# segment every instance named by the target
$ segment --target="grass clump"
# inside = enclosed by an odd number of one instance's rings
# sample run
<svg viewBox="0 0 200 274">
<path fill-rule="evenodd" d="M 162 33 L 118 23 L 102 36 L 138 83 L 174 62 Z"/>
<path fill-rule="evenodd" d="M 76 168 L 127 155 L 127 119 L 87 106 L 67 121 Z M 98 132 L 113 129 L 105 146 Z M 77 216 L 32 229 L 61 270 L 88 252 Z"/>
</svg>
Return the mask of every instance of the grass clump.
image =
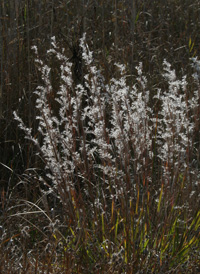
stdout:
<svg viewBox="0 0 200 274">
<path fill-rule="evenodd" d="M 38 155 L 44 170 L 35 167 L 25 172 L 19 184 L 28 186 L 35 183 L 36 194 L 31 198 L 20 197 L 13 207 L 9 208 L 7 217 L 4 221 L 4 231 L 1 238 L 1 251 L 3 251 L 4 269 L 9 269 L 10 273 L 85 273 L 199 273 L 200 246 L 199 173 L 199 139 L 196 135 L 199 131 L 199 114 L 200 106 L 199 79 L 196 74 L 178 79 L 175 72 L 167 61 L 163 61 L 163 85 L 162 89 L 148 90 L 148 79 L 142 74 L 142 62 L 136 67 L 137 73 L 132 86 L 127 84 L 126 68 L 116 63 L 119 76 L 111 79 L 109 83 L 105 83 L 104 78 L 95 65 L 90 51 L 83 36 L 80 42 L 83 63 L 82 80 L 78 83 L 73 83 L 72 66 L 63 50 L 59 50 L 53 37 L 52 48 L 46 53 L 52 58 L 56 58 L 60 65 L 59 69 L 60 89 L 54 92 L 51 80 L 51 68 L 46 65 L 37 57 L 36 61 L 44 84 L 39 86 L 35 92 L 37 97 L 36 104 L 38 125 L 36 134 L 32 134 L 32 130 L 26 126 L 15 112 L 14 115 L 26 137 L 34 143 L 38 150 Z M 14 224 L 11 230 L 6 230 L 7 224 Z"/>
</svg>

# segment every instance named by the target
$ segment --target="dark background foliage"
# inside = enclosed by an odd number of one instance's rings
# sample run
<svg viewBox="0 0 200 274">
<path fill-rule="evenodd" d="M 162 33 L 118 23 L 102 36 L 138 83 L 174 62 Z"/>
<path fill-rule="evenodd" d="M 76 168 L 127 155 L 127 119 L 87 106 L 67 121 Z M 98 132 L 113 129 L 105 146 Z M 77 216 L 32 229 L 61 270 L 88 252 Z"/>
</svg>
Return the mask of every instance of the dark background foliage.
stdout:
<svg viewBox="0 0 200 274">
<path fill-rule="evenodd" d="M 31 127 L 35 128 L 35 113 L 33 92 L 40 81 L 36 66 L 34 62 L 35 57 L 31 47 L 35 44 L 39 49 L 41 58 L 45 61 L 46 51 L 50 46 L 50 37 L 55 36 L 60 45 L 64 47 L 73 64 L 73 75 L 75 83 L 82 81 L 82 64 L 79 40 L 85 31 L 87 35 L 87 41 L 94 54 L 95 60 L 103 72 L 107 82 L 114 75 L 113 63 L 118 62 L 126 64 L 129 72 L 134 74 L 135 67 L 139 62 L 143 62 L 144 69 L 147 75 L 151 75 L 149 85 L 154 88 L 162 85 L 158 75 L 162 68 L 162 62 L 165 57 L 178 72 L 183 70 L 186 74 L 190 69 L 188 62 L 190 57 L 199 55 L 199 44 L 200 6 L 199 1 L 182 0 L 152 1 L 137 0 L 133 1 L 129 0 L 96 1 L 88 0 L 65 1 L 45 0 L 36 1 L 28 0 L 2 0 L 0 4 L 0 80 L 0 163 L 1 161 L 0 172 L 1 178 L 0 193 L 8 189 L 8 182 L 14 184 L 16 174 L 19 174 L 29 167 L 35 160 L 32 146 L 24 141 L 12 117 L 13 110 L 18 110 L 21 116 Z M 56 88 L 58 84 L 58 79 L 51 78 Z M 9 170 L 2 165 L 9 167 L 13 170 L 12 177 Z M 56 71 L 56 63 L 51 65 Z"/>
<path fill-rule="evenodd" d="M 34 201 L 36 194 L 36 181 L 31 188 L 30 174 L 35 172 L 31 167 L 40 168 L 42 174 L 43 161 L 36 154 L 33 144 L 24 138 L 23 132 L 18 128 L 18 124 L 13 118 L 13 113 L 15 109 L 26 125 L 33 129 L 33 134 L 38 135 L 34 91 L 42 82 L 35 60 L 36 56 L 31 48 L 35 45 L 38 47 L 39 57 L 52 68 L 51 82 L 54 89 L 49 99 L 50 104 L 56 110 L 54 99 L 60 83 L 59 74 L 59 62 L 48 57 L 46 53 L 51 46 L 51 37 L 55 36 L 59 46 L 65 49 L 66 54 L 73 65 L 72 68 L 74 84 L 82 83 L 84 86 L 84 68 L 81 49 L 79 45 L 80 39 L 86 32 L 86 40 L 93 54 L 96 66 L 101 70 L 107 83 L 112 77 L 117 75 L 114 63 L 118 62 L 126 65 L 129 83 L 133 83 L 136 73 L 136 67 L 139 62 L 143 62 L 143 70 L 148 79 L 148 88 L 152 91 L 165 86 L 161 73 L 163 69 L 163 60 L 166 59 L 176 71 L 178 75 L 191 75 L 192 71 L 190 64 L 190 57 L 199 57 L 200 33 L 200 0 L 82 0 L 0 0 L 0 7 L 0 209 L 6 217 L 6 211 L 13 204 L 9 198 L 14 190 L 15 198 L 25 196 L 30 197 Z M 199 127 L 196 126 L 195 144 L 199 153 Z M 26 188 L 19 183 L 21 177 L 30 183 L 25 194 Z M 153 108 L 153 97 L 150 101 Z M 199 155 L 197 161 L 199 166 Z"/>
<path fill-rule="evenodd" d="M 35 118 L 34 97 L 33 93 L 40 80 L 34 60 L 35 56 L 31 48 L 34 45 L 38 46 L 41 58 L 45 61 L 46 51 L 50 46 L 50 37 L 55 36 L 60 45 L 64 47 L 73 64 L 73 75 L 75 83 L 82 81 L 82 64 L 79 40 L 85 31 L 87 34 L 87 41 L 94 54 L 95 60 L 103 72 L 107 82 L 114 75 L 113 63 L 118 62 L 126 64 L 129 72 L 134 74 L 135 65 L 142 61 L 145 73 L 151 75 L 149 83 L 150 87 L 154 89 L 162 84 L 158 75 L 162 68 L 162 63 L 165 58 L 172 63 L 177 72 L 190 73 L 189 58 L 199 54 L 199 48 L 200 6 L 199 1 L 182 0 L 152 1 L 137 0 L 133 1 L 127 0 L 98 1 L 86 0 L 66 1 L 42 0 L 38 1 L 26 0 L 2 0 L 0 4 L 0 80 L 0 176 L 0 193 L 8 189 L 8 184 L 14 184 L 16 175 L 21 173 L 30 166 L 35 160 L 32 146 L 27 141 L 26 144 L 13 119 L 13 110 L 17 110 L 30 127 L 35 128 Z M 55 88 L 59 81 L 52 77 Z M 12 177 L 9 169 L 5 165 L 13 170 Z M 56 71 L 56 64 L 51 65 Z"/>
</svg>

